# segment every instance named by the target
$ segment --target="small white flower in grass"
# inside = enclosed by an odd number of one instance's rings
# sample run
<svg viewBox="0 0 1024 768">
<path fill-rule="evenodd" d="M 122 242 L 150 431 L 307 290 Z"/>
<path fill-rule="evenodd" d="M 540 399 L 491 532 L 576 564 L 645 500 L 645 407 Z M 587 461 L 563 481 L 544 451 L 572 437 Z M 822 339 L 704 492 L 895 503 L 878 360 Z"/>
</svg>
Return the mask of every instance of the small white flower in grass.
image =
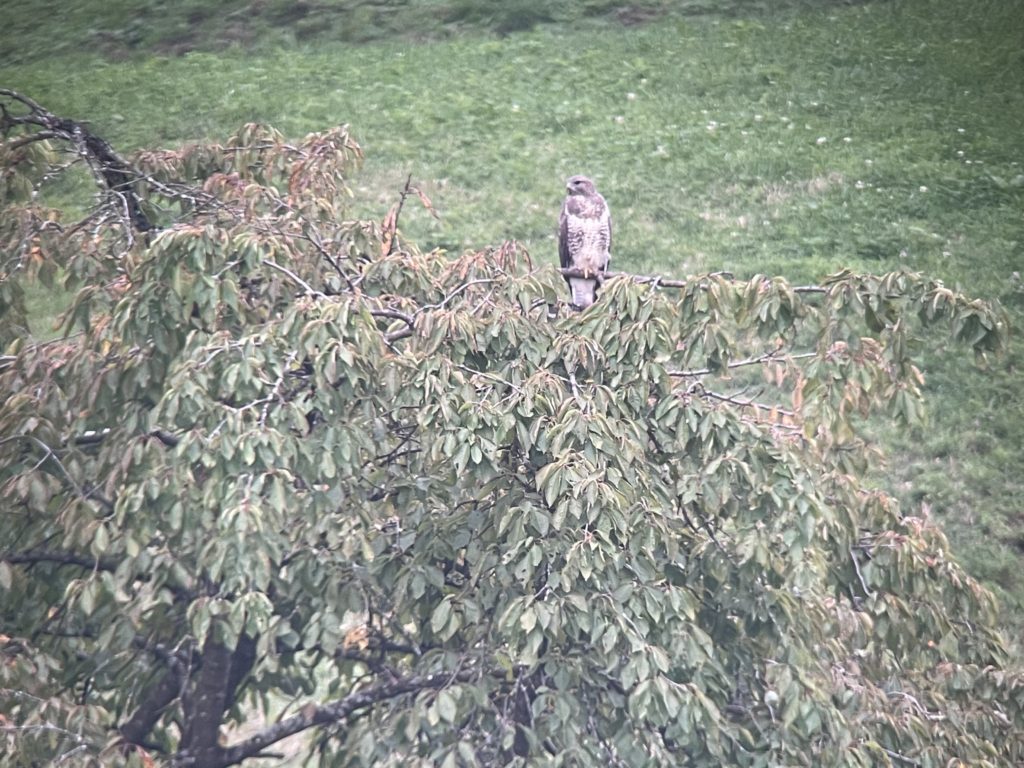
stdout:
<svg viewBox="0 0 1024 768">
<path fill-rule="evenodd" d="M 963 150 L 958 150 L 956 153 L 958 157 L 963 157 L 965 153 L 964 152 Z"/>
<path fill-rule="evenodd" d="M 755 122 L 759 122 L 763 120 L 763 115 L 759 114 L 755 114 L 754 113 L 753 118 Z"/>
<path fill-rule="evenodd" d="M 928 191 L 928 187 L 924 185 L 919 186 L 919 192 L 923 193 L 927 193 Z"/>
<path fill-rule="evenodd" d="M 718 127 L 718 123 L 713 120 L 709 120 L 705 128 L 709 131 L 714 131 Z"/>
<path fill-rule="evenodd" d="M 618 115 L 613 118 L 615 123 L 620 124 L 624 124 L 625 120 L 624 116 L 620 115 Z"/>
<path fill-rule="evenodd" d="M 637 94 L 633 92 L 627 92 L 626 97 L 627 101 L 635 101 L 637 97 Z"/>
<path fill-rule="evenodd" d="M 869 166 L 873 165 L 873 160 L 871 159 L 865 159 L 865 165 Z"/>
<path fill-rule="evenodd" d="M 863 181 L 859 180 L 857 180 L 854 185 L 856 189 L 864 189 L 866 185 Z"/>
<path fill-rule="evenodd" d="M 966 131 L 966 129 L 962 128 L 957 128 L 957 132 L 961 134 L 965 133 Z"/>
<path fill-rule="evenodd" d="M 513 103 L 511 107 L 511 111 L 514 112 L 518 112 L 520 111 L 520 107 L 517 103 Z"/>
<path fill-rule="evenodd" d="M 826 143 L 827 141 L 827 137 L 823 136 L 821 136 L 817 138 L 815 143 L 818 145 L 822 145 Z"/>
<path fill-rule="evenodd" d="M 850 143 L 852 142 L 852 138 L 848 136 L 844 137 L 843 137 L 842 141 L 845 143 Z"/>
</svg>

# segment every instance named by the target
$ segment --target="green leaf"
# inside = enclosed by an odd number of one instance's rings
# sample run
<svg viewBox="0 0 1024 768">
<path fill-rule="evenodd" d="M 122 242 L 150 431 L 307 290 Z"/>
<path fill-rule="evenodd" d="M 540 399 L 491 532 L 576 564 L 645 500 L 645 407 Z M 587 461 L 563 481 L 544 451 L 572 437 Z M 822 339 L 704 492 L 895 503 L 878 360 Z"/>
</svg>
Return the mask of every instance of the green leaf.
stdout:
<svg viewBox="0 0 1024 768">
<path fill-rule="evenodd" d="M 450 600 L 446 599 L 439 603 L 433 612 L 431 618 L 431 629 L 436 634 L 441 634 L 448 625 L 452 614 L 452 606 Z"/>
<path fill-rule="evenodd" d="M 455 722 L 458 712 L 457 704 L 453 696 L 446 690 L 443 689 L 437 693 L 436 704 L 438 712 L 442 720 L 451 723 Z"/>
</svg>

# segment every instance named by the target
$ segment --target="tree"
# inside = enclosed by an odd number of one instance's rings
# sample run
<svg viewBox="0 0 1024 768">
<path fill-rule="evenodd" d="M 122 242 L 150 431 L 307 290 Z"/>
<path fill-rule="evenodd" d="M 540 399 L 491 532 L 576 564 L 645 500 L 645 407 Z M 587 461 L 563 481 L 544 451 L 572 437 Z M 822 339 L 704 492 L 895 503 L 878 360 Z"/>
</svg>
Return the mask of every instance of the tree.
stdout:
<svg viewBox="0 0 1024 768">
<path fill-rule="evenodd" d="M 2 639 L 0 681 L 5 748 L 22 765 L 44 761 L 209 767 L 254 763 L 300 732 L 322 765 L 1010 765 L 1024 760 L 1024 677 L 1008 665 L 991 597 L 958 567 L 940 530 L 859 479 L 872 453 L 857 434 L 858 419 L 876 410 L 911 421 L 920 414 L 920 376 L 911 359 L 918 327 L 939 326 L 980 354 L 998 351 L 1006 333 L 1002 312 L 916 274 L 833 275 L 816 286 L 795 286 L 779 277 L 709 274 L 678 280 L 607 274 L 600 302 L 580 314 L 558 305 L 562 276 L 510 243 L 456 256 L 418 251 L 397 229 L 410 184 L 381 224 L 345 219 L 346 185 L 362 154 L 343 126 L 291 143 L 269 128 L 249 124 L 223 145 L 203 144 L 122 159 L 77 122 L 59 120 L 29 99 L 3 91 L 2 325 L 0 437 Z M 77 290 L 57 341 L 36 341 L 26 333 L 25 284 L 58 280 Z M 84 162 L 93 170 L 99 197 L 82 218 L 43 207 L 38 190 L 56 169 Z M 284 708 L 272 724 L 258 716 Z"/>
</svg>

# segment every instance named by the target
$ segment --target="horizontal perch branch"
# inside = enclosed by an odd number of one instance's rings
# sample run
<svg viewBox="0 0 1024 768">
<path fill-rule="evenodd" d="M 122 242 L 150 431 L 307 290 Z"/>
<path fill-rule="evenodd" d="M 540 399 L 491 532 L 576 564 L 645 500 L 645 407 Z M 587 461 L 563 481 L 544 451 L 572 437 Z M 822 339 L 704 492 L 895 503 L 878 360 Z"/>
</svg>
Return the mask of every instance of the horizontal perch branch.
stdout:
<svg viewBox="0 0 1024 768">
<path fill-rule="evenodd" d="M 667 278 L 657 275 L 642 275 L 619 271 L 609 271 L 593 272 L 572 268 L 559 268 L 559 272 L 565 277 L 580 278 L 595 278 L 601 281 L 614 278 L 626 278 L 640 284 L 651 284 L 656 287 L 675 288 L 685 288 L 692 284 L 695 280 L 683 280 Z M 814 285 L 792 286 L 793 293 L 810 294 L 823 294 L 827 292 L 826 288 Z M 719 277 L 727 279 L 734 279 L 730 272 L 716 272 L 707 276 L 712 277 Z"/>
</svg>

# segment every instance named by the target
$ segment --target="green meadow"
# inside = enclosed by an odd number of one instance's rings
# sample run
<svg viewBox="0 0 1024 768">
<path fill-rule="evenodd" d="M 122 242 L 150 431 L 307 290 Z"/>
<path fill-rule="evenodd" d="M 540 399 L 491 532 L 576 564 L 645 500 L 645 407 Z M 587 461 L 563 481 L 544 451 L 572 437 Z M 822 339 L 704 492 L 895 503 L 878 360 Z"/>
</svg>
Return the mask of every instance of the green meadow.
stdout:
<svg viewBox="0 0 1024 768">
<path fill-rule="evenodd" d="M 0 85 L 30 95 L 54 113 L 86 121 L 122 152 L 222 138 L 245 122 L 267 122 L 293 136 L 348 122 L 366 153 L 364 168 L 353 181 L 353 216 L 382 218 L 410 176 L 433 202 L 436 216 L 410 202 L 402 213 L 402 229 L 422 247 L 459 251 L 515 238 L 525 244 L 535 261 L 556 260 L 555 223 L 566 176 L 591 175 L 611 206 L 614 222 L 613 269 L 675 276 L 722 269 L 743 278 L 760 272 L 809 283 L 840 269 L 877 272 L 905 269 L 927 273 L 975 295 L 1001 301 L 1018 330 L 1024 315 L 1024 6 L 1012 0 L 954 4 L 945 0 L 877 0 L 870 2 L 655 2 L 626 6 L 581 0 L 559 4 L 415 0 L 403 2 L 81 2 L 64 5 L 18 1 L 5 4 L 0 54 Z M 1009 626 L 1024 626 L 1024 387 L 1019 332 L 1005 357 L 977 361 L 928 337 L 919 343 L 928 409 L 923 425 L 866 424 L 886 456 L 875 469 L 877 483 L 898 495 L 907 514 L 940 519 L 965 565 L 1001 597 Z M 42 334 L 58 297 L 36 294 Z M 86 204 L 72 185 L 52 190 L 69 207 Z"/>
</svg>

